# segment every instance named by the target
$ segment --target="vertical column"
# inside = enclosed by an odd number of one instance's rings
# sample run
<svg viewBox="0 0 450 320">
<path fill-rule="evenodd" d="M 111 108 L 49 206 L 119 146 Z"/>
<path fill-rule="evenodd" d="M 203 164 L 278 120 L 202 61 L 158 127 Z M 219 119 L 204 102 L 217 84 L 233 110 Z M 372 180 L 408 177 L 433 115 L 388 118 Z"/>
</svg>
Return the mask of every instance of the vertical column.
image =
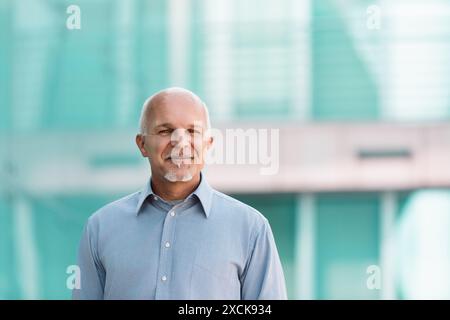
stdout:
<svg viewBox="0 0 450 320">
<path fill-rule="evenodd" d="M 384 192 L 381 196 L 380 232 L 380 258 L 381 280 L 381 299 L 395 299 L 395 228 L 395 223 L 397 208 L 397 200 L 395 192 Z"/>
<path fill-rule="evenodd" d="M 115 99 L 116 103 L 116 113 L 114 121 L 120 126 L 123 127 L 133 123 L 133 112 L 136 106 L 137 91 L 134 64 L 135 35 L 134 20 L 136 13 L 136 4 L 135 0 L 118 0 L 115 5 L 116 13 L 116 44 L 115 57 L 117 71 L 114 85 L 116 88 L 117 99 Z"/>
<path fill-rule="evenodd" d="M 22 290 L 22 299 L 39 299 L 38 276 L 38 267 L 37 250 L 35 245 L 35 241 L 33 229 L 32 210 L 29 204 L 24 196 L 17 195 L 13 203 L 13 216 L 14 238 L 15 249 L 17 260 L 19 283 Z"/>
<path fill-rule="evenodd" d="M 295 250 L 296 290 L 296 299 L 315 299 L 315 232 L 316 228 L 315 209 L 315 198 L 313 194 L 300 194 L 297 198 L 296 227 Z"/>
<path fill-rule="evenodd" d="M 168 10 L 169 38 L 169 77 L 171 86 L 175 86 L 186 87 L 188 83 L 188 64 L 190 60 L 190 16 L 191 0 L 169 0 Z"/>
<path fill-rule="evenodd" d="M 292 59 L 292 67 L 290 76 L 292 83 L 292 102 L 295 118 L 304 121 L 311 120 L 312 116 L 311 106 L 311 67 L 312 63 L 311 58 L 311 42 L 310 37 L 311 23 L 310 19 L 311 15 L 310 0 L 301 1 L 295 0 L 291 0 L 291 24 L 295 30 L 292 34 L 292 45 L 291 49 Z"/>
<path fill-rule="evenodd" d="M 50 63 L 50 52 L 55 33 L 58 27 L 54 25 L 54 19 L 51 6 L 43 1 L 14 1 L 11 7 L 13 25 L 12 30 L 13 34 L 12 51 L 13 56 L 11 69 L 12 75 L 10 88 L 11 92 L 11 117 L 13 130 L 26 132 L 31 131 L 39 127 L 41 121 L 44 104 L 47 103 L 44 96 L 46 79 L 46 73 Z"/>
<path fill-rule="evenodd" d="M 231 5 L 233 1 L 229 0 L 209 0 L 204 2 L 205 22 L 205 45 L 203 70 L 204 76 L 205 99 L 211 107 L 212 113 L 212 117 L 222 120 L 227 120 L 231 118 L 233 114 L 233 102 L 232 98 L 233 94 L 232 83 L 233 68 L 232 29 L 232 9 Z"/>
</svg>

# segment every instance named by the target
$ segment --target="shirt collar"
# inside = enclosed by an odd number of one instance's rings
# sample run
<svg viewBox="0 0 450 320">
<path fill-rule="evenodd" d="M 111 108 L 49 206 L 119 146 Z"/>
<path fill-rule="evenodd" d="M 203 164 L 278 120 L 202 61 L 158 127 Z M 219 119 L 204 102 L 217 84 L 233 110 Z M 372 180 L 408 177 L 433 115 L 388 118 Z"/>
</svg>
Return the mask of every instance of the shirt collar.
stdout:
<svg viewBox="0 0 450 320">
<path fill-rule="evenodd" d="M 204 174 L 200 171 L 200 182 L 198 186 L 187 198 L 191 198 L 194 194 L 199 200 L 202 206 L 206 218 L 208 218 L 210 214 L 211 209 L 212 199 L 213 190 L 206 180 Z M 151 177 L 144 187 L 140 192 L 138 202 L 136 209 L 136 216 L 140 213 L 142 206 L 144 202 L 149 196 L 154 195 L 151 185 Z"/>
<path fill-rule="evenodd" d="M 209 217 L 211 209 L 212 201 L 213 190 L 209 184 L 208 183 L 203 173 L 201 171 L 200 173 L 200 182 L 197 188 L 196 189 L 192 194 L 196 195 L 200 201 L 202 205 L 205 214 L 207 218 Z"/>
</svg>

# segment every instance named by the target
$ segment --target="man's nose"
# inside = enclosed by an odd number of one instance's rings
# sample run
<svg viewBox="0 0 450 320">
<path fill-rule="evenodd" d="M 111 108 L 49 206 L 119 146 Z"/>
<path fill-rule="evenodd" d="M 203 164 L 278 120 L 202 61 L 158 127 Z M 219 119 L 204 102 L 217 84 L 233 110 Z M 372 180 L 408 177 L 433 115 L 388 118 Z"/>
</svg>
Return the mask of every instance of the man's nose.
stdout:
<svg viewBox="0 0 450 320">
<path fill-rule="evenodd" d="M 172 146 L 182 147 L 190 144 L 190 136 L 186 131 L 185 129 L 180 128 L 175 130 L 174 130 L 171 136 L 171 142 Z"/>
</svg>

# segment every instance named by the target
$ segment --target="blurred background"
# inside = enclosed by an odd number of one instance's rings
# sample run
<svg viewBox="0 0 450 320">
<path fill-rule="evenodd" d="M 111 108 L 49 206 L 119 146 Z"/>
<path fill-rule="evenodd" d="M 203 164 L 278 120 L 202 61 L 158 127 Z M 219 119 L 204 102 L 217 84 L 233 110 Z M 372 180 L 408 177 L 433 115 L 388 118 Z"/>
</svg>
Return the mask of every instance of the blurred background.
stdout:
<svg viewBox="0 0 450 320">
<path fill-rule="evenodd" d="M 183 86 L 197 93 L 208 104 L 213 128 L 279 128 L 279 169 L 275 175 L 261 175 L 256 165 L 213 164 L 204 170 L 212 186 L 258 208 L 270 221 L 284 266 L 290 299 L 450 299 L 450 0 L 398 0 L 394 1 L 332 0 L 0 0 L 0 299 L 67 299 L 72 295 L 66 284 L 68 267 L 75 264 L 78 244 L 86 219 L 104 204 L 142 188 L 149 174 L 148 165 L 134 145 L 141 105 L 148 96 L 167 86 Z M 79 7 L 80 29 L 66 27 L 74 11 L 66 11 L 71 4 Z"/>
</svg>

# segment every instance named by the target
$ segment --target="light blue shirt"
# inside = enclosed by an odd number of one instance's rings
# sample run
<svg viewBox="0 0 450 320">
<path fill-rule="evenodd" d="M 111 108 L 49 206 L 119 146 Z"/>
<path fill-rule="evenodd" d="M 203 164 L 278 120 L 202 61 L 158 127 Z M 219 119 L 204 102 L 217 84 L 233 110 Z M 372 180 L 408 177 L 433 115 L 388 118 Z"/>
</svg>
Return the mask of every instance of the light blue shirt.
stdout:
<svg viewBox="0 0 450 320">
<path fill-rule="evenodd" d="M 202 173 L 199 187 L 183 201 L 175 205 L 170 204 L 152 192 L 150 180 L 142 190 L 111 203 L 100 209 L 88 219 L 79 247 L 78 262 L 80 269 L 81 288 L 73 290 L 73 299 L 260 299 L 287 299 L 284 275 L 272 232 L 267 219 L 255 209 L 210 187 Z"/>
</svg>

